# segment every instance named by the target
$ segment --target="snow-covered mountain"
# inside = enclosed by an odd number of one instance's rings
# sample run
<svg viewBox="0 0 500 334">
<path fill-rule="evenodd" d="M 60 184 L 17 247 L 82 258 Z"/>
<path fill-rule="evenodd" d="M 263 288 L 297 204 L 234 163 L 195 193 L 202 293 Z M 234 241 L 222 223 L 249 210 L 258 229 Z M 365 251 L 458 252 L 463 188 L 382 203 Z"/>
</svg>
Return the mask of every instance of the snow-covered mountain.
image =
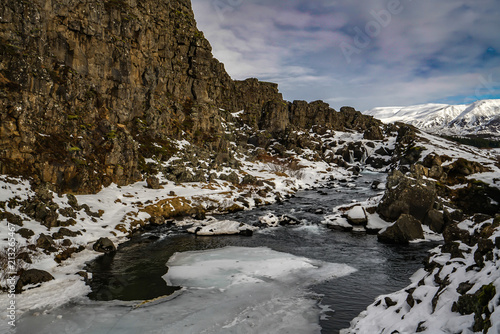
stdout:
<svg viewBox="0 0 500 334">
<path fill-rule="evenodd" d="M 381 107 L 372 109 L 364 112 L 364 114 L 373 116 L 381 120 L 386 123 L 390 123 L 399 121 L 413 125 L 422 130 L 433 133 L 444 135 L 456 135 L 460 136 L 473 135 L 500 136 L 500 99 L 494 100 L 480 100 L 468 105 L 426 104 L 403 107 Z"/>
</svg>

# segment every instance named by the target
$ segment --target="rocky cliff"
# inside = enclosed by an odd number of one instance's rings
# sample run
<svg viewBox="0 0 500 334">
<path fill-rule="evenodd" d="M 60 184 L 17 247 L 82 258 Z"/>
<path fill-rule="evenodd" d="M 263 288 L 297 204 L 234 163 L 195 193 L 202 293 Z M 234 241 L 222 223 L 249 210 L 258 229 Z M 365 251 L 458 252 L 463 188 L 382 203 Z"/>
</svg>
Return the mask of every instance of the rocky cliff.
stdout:
<svg viewBox="0 0 500 334">
<path fill-rule="evenodd" d="M 254 130 L 265 130 L 277 138 L 291 129 L 327 128 L 367 130 L 367 137 L 373 137 L 373 128 L 378 129 L 378 122 L 349 108 L 337 112 L 322 102 L 309 103 L 298 101 L 292 103 L 284 101 L 275 84 L 260 82 L 255 79 L 234 82 L 225 71 L 224 66 L 212 56 L 210 44 L 197 28 L 189 0 L 138 1 L 134 0 L 36 0 L 30 1 L 4 0 L 0 13 L 0 173 L 29 176 L 37 183 L 50 183 L 59 191 L 79 193 L 92 193 L 113 182 L 122 185 L 141 179 L 146 172 L 144 160 L 155 154 L 165 159 L 175 151 L 169 140 L 183 138 L 206 152 L 226 152 L 230 139 L 222 126 L 232 113 L 244 110 L 241 119 Z M 376 130 L 374 140 L 382 135 Z"/>
</svg>

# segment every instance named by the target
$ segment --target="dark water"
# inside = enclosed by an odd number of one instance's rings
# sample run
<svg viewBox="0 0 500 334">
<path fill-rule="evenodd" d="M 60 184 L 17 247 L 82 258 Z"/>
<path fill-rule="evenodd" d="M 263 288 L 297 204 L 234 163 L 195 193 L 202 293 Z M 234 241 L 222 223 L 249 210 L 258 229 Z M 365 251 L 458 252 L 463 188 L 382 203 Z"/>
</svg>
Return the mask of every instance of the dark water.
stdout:
<svg viewBox="0 0 500 334">
<path fill-rule="evenodd" d="M 167 287 L 161 276 L 168 272 L 165 264 L 173 253 L 178 252 L 219 248 L 227 246 L 258 247 L 265 246 L 277 251 L 335 263 L 345 263 L 357 269 L 356 273 L 314 286 L 312 290 L 322 296 L 322 305 L 329 305 L 334 312 L 328 312 L 329 318 L 320 322 L 324 333 L 338 333 L 338 330 L 349 326 L 349 322 L 370 304 L 377 296 L 399 290 L 409 284 L 409 278 L 422 264 L 423 259 L 427 256 L 426 251 L 436 245 L 428 243 L 414 244 L 407 246 L 391 246 L 378 243 L 376 236 L 359 233 L 352 233 L 329 230 L 318 223 L 322 221 L 324 216 L 331 213 L 334 206 L 362 199 L 378 194 L 370 188 L 371 181 L 384 177 L 376 174 L 366 174 L 356 180 L 357 188 L 344 187 L 300 192 L 297 196 L 284 203 L 224 216 L 223 218 L 237 220 L 250 224 L 258 222 L 258 218 L 269 212 L 279 214 L 291 214 L 305 223 L 299 226 L 278 228 L 255 234 L 251 237 L 235 236 L 200 237 L 171 231 L 163 228 L 138 235 L 120 246 L 118 251 L 113 255 L 105 255 L 88 264 L 88 270 L 93 273 L 92 292 L 89 297 L 98 300 L 144 300 L 171 293 L 178 287 Z M 321 214 L 314 213 L 319 209 L 323 210 Z"/>
</svg>

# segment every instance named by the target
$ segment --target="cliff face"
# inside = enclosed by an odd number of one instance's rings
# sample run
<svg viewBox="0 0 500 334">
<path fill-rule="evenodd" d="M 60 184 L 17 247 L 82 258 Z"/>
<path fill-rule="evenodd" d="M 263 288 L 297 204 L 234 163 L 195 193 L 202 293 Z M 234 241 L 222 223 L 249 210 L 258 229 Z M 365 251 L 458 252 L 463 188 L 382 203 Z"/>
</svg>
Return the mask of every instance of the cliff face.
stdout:
<svg viewBox="0 0 500 334">
<path fill-rule="evenodd" d="M 83 193 L 96 191 L 112 182 L 122 185 L 141 179 L 144 167 L 144 158 L 148 158 L 158 146 L 165 157 L 174 149 L 169 144 L 169 139 L 184 139 L 209 151 L 226 151 L 228 143 L 222 124 L 230 112 L 245 110 L 242 118 L 251 128 L 269 131 L 276 136 L 291 128 L 308 129 L 315 125 L 333 129 L 354 128 L 365 130 L 377 122 L 351 109 L 338 113 L 323 103 L 285 102 L 275 84 L 260 82 L 254 79 L 234 82 L 225 71 L 223 65 L 212 57 L 210 44 L 197 28 L 189 0 L 138 1 L 134 0 L 4 0 L 0 12 L 0 173 L 30 176 L 37 182 L 53 184 L 57 190 Z"/>
</svg>

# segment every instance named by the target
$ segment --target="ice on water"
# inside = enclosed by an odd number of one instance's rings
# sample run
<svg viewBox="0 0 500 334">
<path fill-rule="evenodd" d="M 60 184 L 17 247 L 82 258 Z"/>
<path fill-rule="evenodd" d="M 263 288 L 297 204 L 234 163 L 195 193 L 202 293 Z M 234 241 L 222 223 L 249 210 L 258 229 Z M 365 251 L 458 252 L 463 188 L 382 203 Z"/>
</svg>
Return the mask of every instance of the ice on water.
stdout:
<svg viewBox="0 0 500 334">
<path fill-rule="evenodd" d="M 353 273 L 355 269 L 344 264 L 337 264 L 314 260 L 264 248 L 227 247 L 222 249 L 176 253 L 168 262 L 169 272 L 163 277 L 172 284 L 184 286 L 184 290 L 174 298 L 160 299 L 135 308 L 131 303 L 119 302 L 103 302 L 81 301 L 75 305 L 70 305 L 39 316 L 25 315 L 19 323 L 18 330 L 31 330 L 36 327 L 38 333 L 139 333 L 320 333 L 319 321 L 321 309 L 318 305 L 318 298 L 308 290 L 311 285 Z"/>
</svg>

